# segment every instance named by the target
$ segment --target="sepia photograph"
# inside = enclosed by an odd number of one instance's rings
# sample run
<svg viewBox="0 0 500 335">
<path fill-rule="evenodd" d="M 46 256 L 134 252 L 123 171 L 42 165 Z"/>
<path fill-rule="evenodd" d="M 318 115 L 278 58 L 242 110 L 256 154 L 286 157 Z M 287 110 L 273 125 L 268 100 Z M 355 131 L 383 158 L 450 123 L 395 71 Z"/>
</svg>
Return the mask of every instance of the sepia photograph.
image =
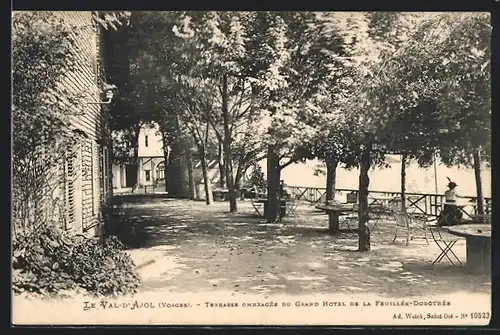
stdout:
<svg viewBox="0 0 500 335">
<path fill-rule="evenodd" d="M 274 11 L 13 11 L 11 16 L 12 94 L 11 271 L 12 325 L 148 325 L 365 326 L 488 325 L 491 317 L 491 18 L 488 12 Z"/>
</svg>

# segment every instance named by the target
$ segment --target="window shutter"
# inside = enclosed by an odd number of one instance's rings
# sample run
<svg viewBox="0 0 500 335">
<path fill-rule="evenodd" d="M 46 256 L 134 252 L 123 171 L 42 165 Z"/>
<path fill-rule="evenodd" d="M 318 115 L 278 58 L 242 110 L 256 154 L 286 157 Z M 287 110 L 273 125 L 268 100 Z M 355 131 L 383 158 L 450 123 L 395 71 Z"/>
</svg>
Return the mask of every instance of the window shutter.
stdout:
<svg viewBox="0 0 500 335">
<path fill-rule="evenodd" d="M 108 152 L 107 147 L 103 147 L 103 191 L 104 189 L 103 197 L 104 197 L 103 201 L 106 203 L 109 190 L 109 184 L 108 171 L 109 167 L 108 160 Z"/>
<path fill-rule="evenodd" d="M 104 174 L 104 161 L 103 157 L 104 155 L 104 151 L 102 146 L 99 146 L 99 180 L 100 200 L 100 205 L 104 204 L 105 194 Z"/>
<path fill-rule="evenodd" d="M 76 176 L 75 169 L 75 162 L 74 153 L 70 153 L 66 160 L 66 181 L 67 179 L 66 188 L 66 198 L 67 214 L 67 218 L 65 228 L 67 230 L 73 229 L 75 222 L 75 174 Z"/>
<path fill-rule="evenodd" d="M 99 44 L 99 27 L 97 26 L 93 35 L 92 42 L 92 63 L 94 78 L 95 83 L 98 87 L 99 83 L 100 74 L 99 67 L 99 50 L 98 52 Z"/>
<path fill-rule="evenodd" d="M 92 144 L 92 190 L 93 204 L 92 208 L 93 212 L 93 215 L 96 215 L 99 209 L 100 200 L 99 185 L 99 159 L 98 144 L 94 142 Z"/>
</svg>

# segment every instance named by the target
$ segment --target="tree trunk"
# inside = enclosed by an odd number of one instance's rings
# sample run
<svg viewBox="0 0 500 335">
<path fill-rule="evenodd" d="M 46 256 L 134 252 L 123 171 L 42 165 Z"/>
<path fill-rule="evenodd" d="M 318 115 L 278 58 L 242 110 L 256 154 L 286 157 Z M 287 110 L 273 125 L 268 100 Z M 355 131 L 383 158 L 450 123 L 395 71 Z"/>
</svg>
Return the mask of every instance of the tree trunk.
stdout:
<svg viewBox="0 0 500 335">
<path fill-rule="evenodd" d="M 370 180 L 368 174 L 371 162 L 370 161 L 370 155 L 371 147 L 367 147 L 361 154 L 360 164 L 359 187 L 359 196 L 358 229 L 358 235 L 359 239 L 358 248 L 359 251 L 370 251 L 370 230 L 368 224 L 368 192 Z"/>
<path fill-rule="evenodd" d="M 169 159 L 168 144 L 167 136 L 165 132 L 162 132 L 163 153 L 164 159 L 164 176 L 165 188 L 165 192 L 169 191 L 168 190 L 167 183 L 167 179 L 166 177 L 168 173 L 168 161 Z"/>
<path fill-rule="evenodd" d="M 280 174 L 279 157 L 275 150 L 273 145 L 268 145 L 267 178 L 267 184 L 268 201 L 266 213 L 266 222 L 271 223 L 275 222 L 279 220 L 279 211 L 280 207 L 278 195 L 280 178 Z"/>
<path fill-rule="evenodd" d="M 208 169 L 206 159 L 205 151 L 204 149 L 199 151 L 201 151 L 201 164 L 203 177 L 204 183 L 204 189 L 205 193 L 206 203 L 208 205 L 211 203 L 210 198 L 210 191 L 209 184 Z"/>
<path fill-rule="evenodd" d="M 169 155 L 168 168 L 165 175 L 166 183 L 166 188 L 169 196 L 176 198 L 186 199 L 190 198 L 189 167 L 188 161 L 184 151 L 185 144 L 183 139 L 179 138 L 171 142 L 171 150 Z"/>
<path fill-rule="evenodd" d="M 327 158 L 326 161 L 327 174 L 326 183 L 326 195 L 325 204 L 328 205 L 331 201 L 335 200 L 336 170 L 338 164 L 337 160 L 331 158 Z"/>
<path fill-rule="evenodd" d="M 477 195 L 477 214 L 482 215 L 484 215 L 484 199 L 482 185 L 481 168 L 481 164 L 479 148 L 475 148 L 473 152 L 473 163 L 475 176 Z"/>
<path fill-rule="evenodd" d="M 401 161 L 401 193 L 402 211 L 406 213 L 406 172 L 407 156 L 406 154 L 402 154 Z"/>
<path fill-rule="evenodd" d="M 219 181 L 219 185 L 222 189 L 223 188 L 226 186 L 225 177 L 224 155 L 223 152 L 223 146 L 220 142 L 218 145 L 218 165 L 220 177 Z"/>
<path fill-rule="evenodd" d="M 223 76 L 223 83 L 222 105 L 224 133 L 223 146 L 225 161 L 226 178 L 228 189 L 229 200 L 230 206 L 230 212 L 237 212 L 237 196 L 234 185 L 233 173 L 232 158 L 230 146 L 231 137 L 229 125 L 230 121 L 229 119 L 228 100 L 228 89 L 227 76 L 225 73 Z"/>
<path fill-rule="evenodd" d="M 139 149 L 139 137 L 140 133 L 141 125 L 138 125 L 134 131 L 135 131 L 134 135 L 134 139 L 135 143 L 133 144 L 134 146 L 134 153 L 133 162 L 135 162 L 137 171 L 137 178 L 135 188 L 139 187 L 140 173 L 141 171 L 140 166 Z"/>
<path fill-rule="evenodd" d="M 190 201 L 191 200 L 195 200 L 196 198 L 196 187 L 194 179 L 194 171 L 193 166 L 192 155 L 190 150 L 186 150 L 184 154 L 186 158 L 187 162 L 188 174 L 189 196 Z"/>
<path fill-rule="evenodd" d="M 235 177 L 235 186 L 236 190 L 241 191 L 242 186 L 241 183 L 242 178 L 245 170 L 245 162 L 244 155 L 240 155 Z"/>
<path fill-rule="evenodd" d="M 406 204 L 406 174 L 407 156 L 406 154 L 402 154 L 401 163 L 401 207 L 402 213 L 404 216 L 404 220 L 406 223 L 406 244 L 408 247 L 411 236 L 410 235 L 409 219 L 406 215 L 407 211 Z"/>
</svg>

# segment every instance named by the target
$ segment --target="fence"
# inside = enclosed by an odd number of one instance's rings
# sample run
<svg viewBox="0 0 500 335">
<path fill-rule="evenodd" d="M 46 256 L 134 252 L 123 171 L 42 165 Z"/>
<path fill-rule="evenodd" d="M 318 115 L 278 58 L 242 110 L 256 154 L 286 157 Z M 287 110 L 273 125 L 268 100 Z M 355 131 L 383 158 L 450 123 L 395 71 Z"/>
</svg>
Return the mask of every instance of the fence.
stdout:
<svg viewBox="0 0 500 335">
<path fill-rule="evenodd" d="M 441 202 L 444 202 L 444 195 L 428 193 L 418 193 L 408 192 L 406 194 L 408 203 L 408 207 L 413 207 L 430 216 L 437 216 Z M 326 189 L 324 188 L 293 186 L 287 186 L 286 189 L 295 199 L 309 202 L 315 204 L 326 200 Z M 401 197 L 401 192 L 385 191 L 378 191 L 370 190 L 368 194 L 383 197 Z M 358 190 L 356 189 L 335 189 L 335 197 L 347 197 L 347 193 L 355 193 L 357 196 Z M 485 198 L 485 212 L 490 215 L 491 212 L 491 198 Z M 465 196 L 464 198 L 470 201 L 474 201 L 476 197 Z M 473 214 L 476 214 L 476 207 L 474 207 Z"/>
<path fill-rule="evenodd" d="M 117 189 L 113 189 L 113 194 L 115 195 L 130 194 L 159 194 L 166 193 L 165 191 L 165 187 L 164 183 L 159 185 L 146 185 L 142 186 L 132 187 Z"/>
</svg>

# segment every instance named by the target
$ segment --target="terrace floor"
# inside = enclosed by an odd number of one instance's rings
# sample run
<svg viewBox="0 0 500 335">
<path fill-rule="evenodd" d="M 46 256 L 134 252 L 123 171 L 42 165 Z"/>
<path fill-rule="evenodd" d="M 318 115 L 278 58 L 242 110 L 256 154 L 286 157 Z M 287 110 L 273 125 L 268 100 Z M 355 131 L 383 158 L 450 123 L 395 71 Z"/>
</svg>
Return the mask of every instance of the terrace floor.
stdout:
<svg viewBox="0 0 500 335">
<path fill-rule="evenodd" d="M 388 297 L 401 297 L 462 292 L 473 293 L 491 293 L 491 279 L 489 275 L 468 273 L 464 267 L 454 267 L 446 259 L 435 265 L 430 265 L 440 251 L 429 236 L 429 245 L 422 239 L 413 240 L 407 247 L 403 237 L 393 244 L 394 223 L 388 220 L 378 224 L 371 237 L 371 252 L 357 252 L 357 233 L 332 234 L 328 232 L 328 217 L 308 203 L 300 204 L 297 209 L 298 217 L 285 218 L 281 224 L 266 224 L 264 218 L 259 218 L 248 200 L 238 202 L 238 213 L 229 213 L 227 202 L 216 202 L 208 206 L 203 202 L 157 198 L 138 197 L 123 204 L 123 210 L 135 223 L 137 245 L 129 251 L 139 269 L 142 280 L 141 291 L 197 292 L 231 291 L 235 294 L 255 294 L 267 296 L 275 293 L 291 295 L 345 293 L 370 293 Z M 465 263 L 465 241 L 460 241 L 453 247 L 458 257 Z"/>
</svg>

